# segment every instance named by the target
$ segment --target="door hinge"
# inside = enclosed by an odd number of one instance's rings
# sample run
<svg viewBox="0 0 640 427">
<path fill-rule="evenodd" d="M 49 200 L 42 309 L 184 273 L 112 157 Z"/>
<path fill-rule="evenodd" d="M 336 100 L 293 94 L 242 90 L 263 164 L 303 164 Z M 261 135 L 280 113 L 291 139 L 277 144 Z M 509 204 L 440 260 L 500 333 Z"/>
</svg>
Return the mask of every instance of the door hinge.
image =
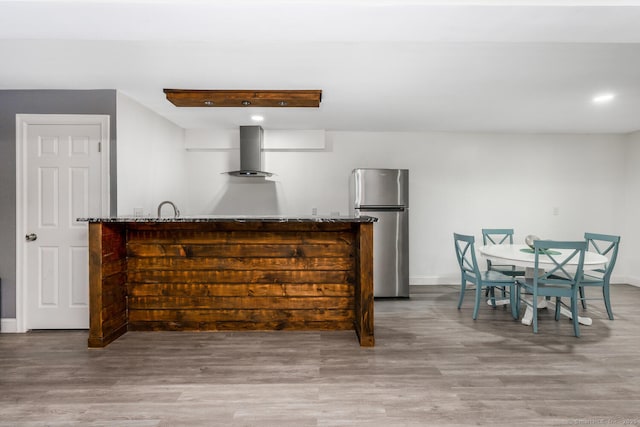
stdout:
<svg viewBox="0 0 640 427">
<path fill-rule="evenodd" d="M 98 151 L 100 154 L 101 150 L 101 143 L 99 140 L 98 145 Z"/>
</svg>

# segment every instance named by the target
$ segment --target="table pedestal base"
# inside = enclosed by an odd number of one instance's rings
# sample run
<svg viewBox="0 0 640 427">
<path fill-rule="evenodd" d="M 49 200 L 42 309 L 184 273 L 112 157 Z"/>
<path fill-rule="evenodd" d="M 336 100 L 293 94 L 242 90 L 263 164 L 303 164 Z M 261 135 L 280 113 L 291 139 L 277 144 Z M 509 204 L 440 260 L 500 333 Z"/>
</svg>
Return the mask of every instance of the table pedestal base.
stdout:
<svg viewBox="0 0 640 427">
<path fill-rule="evenodd" d="M 529 326 L 532 324 L 533 318 L 533 311 L 531 306 L 527 305 L 523 318 L 521 320 L 522 324 Z M 553 302 L 549 301 L 542 297 L 538 298 L 538 309 L 548 308 L 548 306 L 553 306 Z M 578 320 L 580 324 L 588 326 L 592 324 L 592 320 L 590 317 L 586 317 L 578 316 Z M 507 305 L 511 302 L 507 299 L 495 299 L 495 306 L 500 306 Z M 561 307 L 560 310 L 561 314 L 572 320 L 572 316 L 570 310 L 566 309 L 565 307 Z M 490 299 L 486 301 L 488 305 L 492 306 L 494 305 Z"/>
<path fill-rule="evenodd" d="M 524 325 L 531 326 L 533 319 L 533 310 L 531 306 L 527 305 L 524 316 L 521 321 Z M 554 305 L 551 301 L 547 301 L 545 298 L 541 297 L 538 300 L 538 309 L 546 308 L 550 308 Z M 590 317 L 586 317 L 578 316 L 578 321 L 580 324 L 588 326 L 592 324 L 592 320 Z M 570 311 L 564 307 L 561 307 L 560 310 L 561 315 L 568 317 L 569 319 L 573 319 Z"/>
</svg>

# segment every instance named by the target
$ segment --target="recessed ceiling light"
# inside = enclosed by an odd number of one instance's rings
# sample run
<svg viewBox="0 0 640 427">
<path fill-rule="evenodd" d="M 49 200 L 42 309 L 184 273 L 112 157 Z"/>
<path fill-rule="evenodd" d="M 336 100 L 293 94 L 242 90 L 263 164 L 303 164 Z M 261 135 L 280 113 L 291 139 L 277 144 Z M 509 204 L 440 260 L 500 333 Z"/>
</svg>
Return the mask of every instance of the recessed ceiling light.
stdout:
<svg viewBox="0 0 640 427">
<path fill-rule="evenodd" d="M 251 120 L 258 122 L 260 122 L 264 121 L 264 117 L 260 115 L 252 115 L 251 118 Z"/>
<path fill-rule="evenodd" d="M 597 95 L 592 98 L 592 103 L 597 104 L 603 104 L 611 102 L 615 97 L 616 95 L 613 93 L 602 93 Z"/>
</svg>

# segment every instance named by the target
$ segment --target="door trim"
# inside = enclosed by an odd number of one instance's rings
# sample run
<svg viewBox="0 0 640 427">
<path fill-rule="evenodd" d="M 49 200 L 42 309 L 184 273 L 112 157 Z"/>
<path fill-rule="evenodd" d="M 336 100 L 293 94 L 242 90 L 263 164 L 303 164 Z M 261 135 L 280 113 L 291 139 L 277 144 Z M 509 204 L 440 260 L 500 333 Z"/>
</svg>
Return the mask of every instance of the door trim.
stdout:
<svg viewBox="0 0 640 427">
<path fill-rule="evenodd" d="M 27 252 L 24 237 L 26 233 L 27 215 L 26 145 L 27 139 L 27 130 L 30 125 L 99 125 L 101 129 L 101 216 L 109 216 L 110 210 L 110 119 L 109 115 L 24 114 L 16 114 L 16 332 L 27 332 L 27 304 L 24 279 L 25 273 Z"/>
</svg>

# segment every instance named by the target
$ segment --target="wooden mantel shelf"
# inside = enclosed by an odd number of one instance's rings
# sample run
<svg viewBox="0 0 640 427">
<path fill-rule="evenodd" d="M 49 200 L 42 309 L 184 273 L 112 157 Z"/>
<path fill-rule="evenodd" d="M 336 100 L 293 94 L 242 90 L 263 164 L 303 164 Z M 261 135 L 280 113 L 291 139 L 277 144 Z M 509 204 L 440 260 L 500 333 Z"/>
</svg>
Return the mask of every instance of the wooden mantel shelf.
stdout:
<svg viewBox="0 0 640 427">
<path fill-rule="evenodd" d="M 206 331 L 239 330 L 355 330 L 361 346 L 374 346 L 373 303 L 373 218 L 329 218 L 325 220 L 298 218 L 245 218 L 115 219 L 89 219 L 90 321 L 89 347 L 103 347 L 130 330 L 197 330 Z"/>
<path fill-rule="evenodd" d="M 322 90 L 201 90 L 179 89 L 164 89 L 167 99 L 177 107 L 307 107 L 318 108 L 322 98 Z"/>
</svg>

